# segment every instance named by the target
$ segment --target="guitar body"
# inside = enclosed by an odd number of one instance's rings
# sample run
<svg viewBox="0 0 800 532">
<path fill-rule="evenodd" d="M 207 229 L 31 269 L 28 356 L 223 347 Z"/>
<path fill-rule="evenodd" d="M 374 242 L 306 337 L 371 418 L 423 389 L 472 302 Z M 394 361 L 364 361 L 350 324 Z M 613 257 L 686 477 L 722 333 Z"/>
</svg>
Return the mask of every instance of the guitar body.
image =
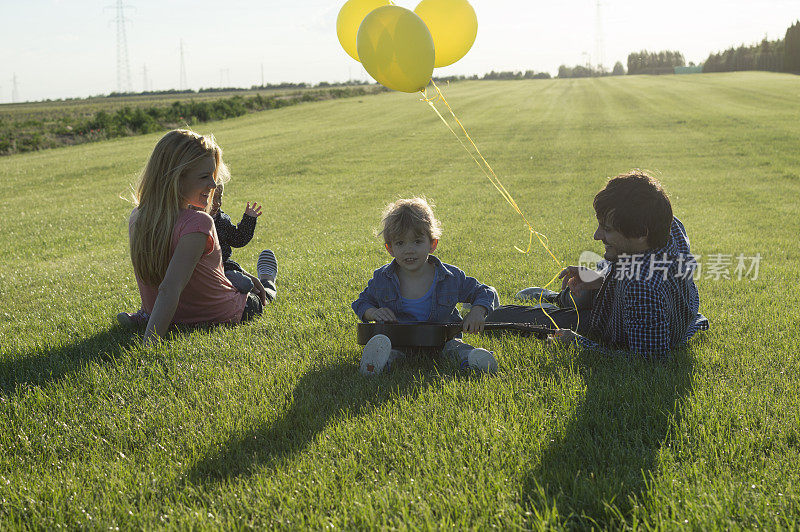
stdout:
<svg viewBox="0 0 800 532">
<path fill-rule="evenodd" d="M 459 334 L 462 330 L 462 323 L 448 323 L 444 324 L 430 323 L 371 323 L 357 323 L 357 341 L 358 345 L 364 345 L 374 336 L 380 334 L 387 336 L 390 340 L 393 348 L 442 348 L 446 342 Z M 490 331 L 504 330 L 516 332 L 524 336 L 534 335 L 538 338 L 545 338 L 553 329 L 534 324 L 514 323 L 485 323 L 485 330 Z"/>
</svg>

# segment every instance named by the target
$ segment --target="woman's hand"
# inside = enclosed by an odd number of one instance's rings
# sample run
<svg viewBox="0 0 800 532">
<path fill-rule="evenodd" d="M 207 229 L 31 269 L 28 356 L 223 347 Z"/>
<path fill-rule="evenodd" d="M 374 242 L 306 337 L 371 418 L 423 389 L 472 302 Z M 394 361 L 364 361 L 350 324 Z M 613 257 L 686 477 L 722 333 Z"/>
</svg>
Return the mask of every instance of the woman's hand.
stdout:
<svg viewBox="0 0 800 532">
<path fill-rule="evenodd" d="M 242 271 L 243 274 L 250 278 L 253 283 L 253 287 L 250 291 L 254 293 L 261 299 L 262 306 L 266 305 L 267 301 L 267 296 L 265 288 L 262 283 L 257 277 L 252 275 L 248 272 Z"/>
<path fill-rule="evenodd" d="M 480 305 L 470 307 L 470 311 L 464 319 L 462 328 L 464 332 L 478 333 L 483 332 L 485 324 L 485 320 L 489 310 Z"/>
<path fill-rule="evenodd" d="M 262 213 L 262 207 L 257 203 L 253 201 L 252 208 L 250 202 L 247 202 L 245 213 L 247 215 L 255 218 L 259 217 Z"/>
</svg>

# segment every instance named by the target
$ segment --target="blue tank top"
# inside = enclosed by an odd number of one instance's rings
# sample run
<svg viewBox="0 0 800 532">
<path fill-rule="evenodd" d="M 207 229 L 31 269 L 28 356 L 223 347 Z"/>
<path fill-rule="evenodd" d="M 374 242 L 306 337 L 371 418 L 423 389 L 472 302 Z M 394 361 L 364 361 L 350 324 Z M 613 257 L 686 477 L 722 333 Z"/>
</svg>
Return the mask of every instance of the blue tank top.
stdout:
<svg viewBox="0 0 800 532">
<path fill-rule="evenodd" d="M 400 310 L 413 316 L 416 321 L 424 322 L 428 320 L 431 314 L 432 300 L 437 273 L 429 289 L 425 295 L 417 299 L 410 299 L 400 296 Z"/>
</svg>

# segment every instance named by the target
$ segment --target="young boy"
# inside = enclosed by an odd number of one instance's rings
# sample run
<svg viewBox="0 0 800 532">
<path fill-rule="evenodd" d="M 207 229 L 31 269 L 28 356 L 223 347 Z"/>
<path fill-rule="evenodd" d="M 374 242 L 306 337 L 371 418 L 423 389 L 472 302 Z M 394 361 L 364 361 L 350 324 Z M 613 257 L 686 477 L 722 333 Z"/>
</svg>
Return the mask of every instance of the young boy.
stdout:
<svg viewBox="0 0 800 532">
<path fill-rule="evenodd" d="M 693 336 L 697 331 L 709 329 L 708 321 L 699 311 L 699 293 L 692 277 L 697 264 L 689 248 L 689 241 L 683 225 L 673 214 L 670 200 L 657 180 L 640 170 L 613 177 L 595 197 L 593 204 L 598 223 L 593 239 L 604 242 L 604 261 L 599 262 L 597 271 L 572 265 L 561 272 L 562 292 L 558 293 L 535 288 L 520 292 L 562 307 L 548 312 L 560 327 L 553 337 L 564 343 L 576 342 L 582 346 L 606 352 L 610 349 L 624 349 L 650 356 L 661 356 Z M 532 322 L 547 325 L 549 320 L 541 309 L 511 305 L 499 308 L 492 316 L 492 321 Z M 580 317 L 576 314 L 570 295 L 575 296 Z"/>
<path fill-rule="evenodd" d="M 440 225 L 425 198 L 400 199 L 385 208 L 382 220 L 382 232 L 386 250 L 393 259 L 390 263 L 376 270 L 367 286 L 351 306 L 360 320 L 369 321 L 410 323 L 415 322 L 442 323 L 462 321 L 456 307 L 457 302 L 468 303 L 472 306 L 463 321 L 464 332 L 479 332 L 483 330 L 486 315 L 500 304 L 495 288 L 480 283 L 454 266 L 443 263 L 431 253 L 436 249 L 441 232 Z M 491 352 L 470 346 L 459 339 L 452 339 L 445 344 L 442 354 L 458 364 L 460 368 L 488 372 L 496 372 L 497 364 Z M 360 368 L 363 375 L 376 375 L 387 369 L 390 364 L 406 354 L 392 349 L 390 339 L 384 335 L 375 335 L 364 347 Z"/>
</svg>

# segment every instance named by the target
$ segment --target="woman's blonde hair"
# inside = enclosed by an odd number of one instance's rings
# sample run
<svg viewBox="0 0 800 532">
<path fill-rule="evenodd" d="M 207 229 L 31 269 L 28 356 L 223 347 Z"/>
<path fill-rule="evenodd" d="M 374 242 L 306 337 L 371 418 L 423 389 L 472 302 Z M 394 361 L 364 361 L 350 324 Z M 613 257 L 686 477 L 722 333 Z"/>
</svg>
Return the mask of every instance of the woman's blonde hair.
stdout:
<svg viewBox="0 0 800 532">
<path fill-rule="evenodd" d="M 440 222 L 435 218 L 432 207 L 424 196 L 408 199 L 400 199 L 388 205 L 384 210 L 382 218 L 382 228 L 378 234 L 383 236 L 384 241 L 388 246 L 393 238 L 404 235 L 410 230 L 419 235 L 427 235 L 432 241 L 440 238 L 442 232 Z"/>
<path fill-rule="evenodd" d="M 161 138 L 154 148 L 133 192 L 133 203 L 139 209 L 130 240 L 130 250 L 134 269 L 145 283 L 152 286 L 159 286 L 165 274 L 171 257 L 171 242 L 172 234 L 184 200 L 180 195 L 180 180 L 192 165 L 208 155 L 214 157 L 215 163 L 214 179 L 216 183 L 223 183 L 229 180 L 230 174 L 222 158 L 222 152 L 213 135 L 201 135 L 190 130 L 178 129 L 169 132 Z M 209 212 L 211 205 L 210 201 L 205 210 Z"/>
</svg>

